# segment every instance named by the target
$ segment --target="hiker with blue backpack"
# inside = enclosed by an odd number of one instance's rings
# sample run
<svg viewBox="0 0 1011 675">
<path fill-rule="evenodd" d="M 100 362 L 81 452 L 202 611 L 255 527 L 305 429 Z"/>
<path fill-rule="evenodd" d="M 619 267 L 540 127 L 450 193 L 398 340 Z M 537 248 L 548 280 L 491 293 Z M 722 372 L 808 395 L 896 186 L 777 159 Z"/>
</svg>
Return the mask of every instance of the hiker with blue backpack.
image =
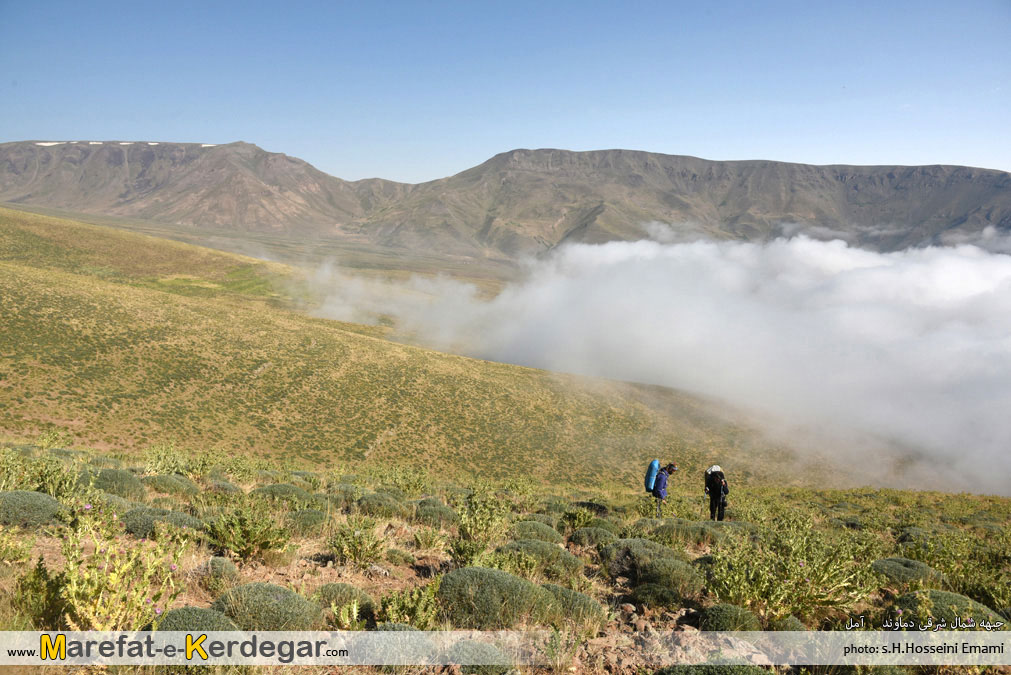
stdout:
<svg viewBox="0 0 1011 675">
<path fill-rule="evenodd" d="M 649 466 L 646 476 L 645 483 L 646 490 L 652 494 L 656 501 L 656 517 L 660 518 L 662 514 L 662 504 L 666 503 L 668 478 L 673 472 L 677 471 L 677 465 L 673 462 L 660 469 L 659 460 L 654 459 Z"/>
</svg>

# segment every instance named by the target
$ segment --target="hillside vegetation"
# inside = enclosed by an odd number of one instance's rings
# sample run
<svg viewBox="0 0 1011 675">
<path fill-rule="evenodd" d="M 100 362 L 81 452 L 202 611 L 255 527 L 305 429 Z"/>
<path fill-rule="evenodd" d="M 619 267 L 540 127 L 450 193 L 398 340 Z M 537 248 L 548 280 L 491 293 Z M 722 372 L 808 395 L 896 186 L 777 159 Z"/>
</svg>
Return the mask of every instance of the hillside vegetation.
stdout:
<svg viewBox="0 0 1011 675">
<path fill-rule="evenodd" d="M 385 340 L 381 329 L 312 318 L 296 308 L 297 273 L 281 266 L 98 226 L 4 210 L 0 212 L 0 326 L 5 337 L 0 362 L 0 427 L 10 438 L 28 438 L 48 430 L 63 430 L 72 442 L 129 453 L 167 442 L 192 451 L 280 458 L 324 466 L 334 461 L 419 465 L 488 478 L 521 474 L 533 479 L 557 478 L 581 483 L 638 482 L 642 465 L 654 456 L 673 456 L 687 468 L 701 470 L 711 456 L 734 463 L 738 475 L 770 474 L 788 454 L 757 441 L 752 431 L 725 421 L 716 406 L 670 391 L 572 377 L 442 354 Z"/>
</svg>

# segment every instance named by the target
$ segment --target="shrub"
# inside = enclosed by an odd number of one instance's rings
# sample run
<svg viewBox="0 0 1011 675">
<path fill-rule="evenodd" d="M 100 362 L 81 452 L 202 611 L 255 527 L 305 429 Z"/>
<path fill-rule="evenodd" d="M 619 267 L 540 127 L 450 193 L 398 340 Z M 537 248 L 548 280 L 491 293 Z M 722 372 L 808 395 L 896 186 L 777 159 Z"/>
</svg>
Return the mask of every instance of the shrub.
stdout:
<svg viewBox="0 0 1011 675">
<path fill-rule="evenodd" d="M 384 542 L 375 533 L 375 521 L 369 518 L 361 517 L 349 517 L 346 522 L 340 525 L 328 540 L 327 547 L 338 563 L 344 565 L 351 564 L 363 570 L 367 569 L 380 560 L 383 554 Z"/>
<path fill-rule="evenodd" d="M 61 630 L 67 627 L 68 606 L 63 592 L 66 582 L 66 576 L 62 573 L 53 574 L 48 570 L 41 555 L 35 566 L 18 579 L 12 598 L 12 605 L 19 615 L 27 618 L 32 628 L 36 630 Z"/>
<path fill-rule="evenodd" d="M 19 533 L 18 534 L 8 529 L 0 530 L 0 563 L 9 565 L 20 563 L 28 559 L 35 542 L 33 537 L 26 536 Z"/>
<path fill-rule="evenodd" d="M 232 588 L 214 602 L 212 608 L 226 614 L 243 630 L 289 631 L 312 630 L 320 620 L 320 607 L 294 592 L 278 585 L 260 582 L 255 582 Z"/>
<path fill-rule="evenodd" d="M 616 535 L 620 534 L 621 528 L 616 522 L 599 517 L 593 517 L 585 527 L 597 528 L 606 530 Z"/>
<path fill-rule="evenodd" d="M 198 519 L 184 513 L 149 507 L 138 507 L 127 512 L 120 518 L 125 530 L 129 533 L 140 538 L 153 538 L 156 532 L 155 524 L 160 521 L 180 529 L 188 529 L 198 532 L 205 528 L 204 523 Z"/>
<path fill-rule="evenodd" d="M 340 505 L 344 507 L 348 507 L 356 503 L 362 495 L 362 489 L 355 485 L 347 483 L 338 483 L 329 487 L 328 494 L 332 497 L 337 500 Z"/>
<path fill-rule="evenodd" d="M 326 609 L 334 608 L 339 611 L 353 603 L 357 603 L 357 614 L 363 620 L 371 624 L 376 621 L 377 604 L 368 593 L 352 585 L 343 583 L 328 583 L 318 588 L 313 595 L 313 599 Z"/>
<path fill-rule="evenodd" d="M 906 593 L 895 600 L 895 607 L 904 611 L 901 616 L 903 621 L 911 620 L 917 624 L 933 618 L 933 624 L 943 620 L 949 625 L 953 624 L 957 616 L 964 620 L 971 618 L 977 623 L 977 629 L 982 629 L 978 624 L 984 621 L 994 622 L 1003 621 L 1002 617 L 988 607 L 965 596 L 949 592 L 930 589 Z"/>
<path fill-rule="evenodd" d="M 156 630 L 163 631 L 184 631 L 188 632 L 225 631 L 235 631 L 239 630 L 238 626 L 226 615 L 219 611 L 213 609 L 187 606 L 170 610 L 164 614 Z"/>
<path fill-rule="evenodd" d="M 458 538 L 451 541 L 449 550 L 452 561 L 458 567 L 467 567 L 475 564 L 481 556 L 485 553 L 487 546 L 485 542 L 481 541 L 470 540 L 462 538 Z"/>
<path fill-rule="evenodd" d="M 93 478 L 92 486 L 96 489 L 136 501 L 143 501 L 146 495 L 144 484 L 134 475 L 127 470 L 106 468 L 99 471 Z"/>
<path fill-rule="evenodd" d="M 746 606 L 760 613 L 768 620 L 792 614 L 804 619 L 845 611 L 868 596 L 876 586 L 876 579 L 865 561 L 874 553 L 875 542 L 848 534 L 831 537 L 813 527 L 809 519 L 792 515 L 778 517 L 776 527 L 763 531 L 760 537 L 735 539 L 727 545 L 718 547 L 712 554 L 713 562 L 707 567 L 708 588 L 722 601 Z"/>
<path fill-rule="evenodd" d="M 788 616 L 770 621 L 769 624 L 768 629 L 772 631 L 803 631 L 807 630 L 806 625 L 793 615 L 788 615 Z"/>
<path fill-rule="evenodd" d="M 64 579 L 62 593 L 67 605 L 67 623 L 72 630 L 138 630 L 147 625 L 157 628 L 162 608 L 171 603 L 182 590 L 176 580 L 177 564 L 189 543 L 184 539 L 165 538 L 124 547 L 119 539 L 119 530 L 96 514 L 86 513 L 80 515 L 63 539 L 61 548 L 66 563 L 62 575 Z"/>
<path fill-rule="evenodd" d="M 642 518 L 629 525 L 624 528 L 621 533 L 622 537 L 627 538 L 647 538 L 657 528 L 665 522 L 661 519 L 651 518 Z"/>
<path fill-rule="evenodd" d="M 405 501 L 407 497 L 403 490 L 391 485 L 381 485 L 375 489 L 375 492 L 379 494 L 384 494 L 390 496 L 396 501 L 401 503 Z"/>
<path fill-rule="evenodd" d="M 897 539 L 898 543 L 909 544 L 919 544 L 928 542 L 931 537 L 930 533 L 918 527 L 907 527 L 900 530 Z"/>
<path fill-rule="evenodd" d="M 635 538 L 617 540 L 601 549 L 600 556 L 603 566 L 611 577 L 625 576 L 637 582 L 641 569 L 654 560 L 665 558 L 677 559 L 679 554 L 669 548 L 650 540 Z"/>
<path fill-rule="evenodd" d="M 554 584 L 543 584 L 542 587 L 554 596 L 557 614 L 562 623 L 571 623 L 580 628 L 581 633 L 592 636 L 601 630 L 607 619 L 605 610 L 596 600 L 582 593 Z"/>
<path fill-rule="evenodd" d="M 408 509 L 403 503 L 392 496 L 384 493 L 372 493 L 364 495 L 358 500 L 357 505 L 360 512 L 366 515 L 385 518 L 397 518 L 406 519 L 408 516 Z"/>
<path fill-rule="evenodd" d="M 196 576 L 200 585 L 214 595 L 219 595 L 236 584 L 240 578 L 237 568 L 228 558 L 216 556 L 211 558 L 203 565 L 196 570 Z"/>
<path fill-rule="evenodd" d="M 137 504 L 121 497 L 108 493 L 99 493 L 99 498 L 105 502 L 115 513 L 124 513 L 132 509 L 137 507 Z"/>
<path fill-rule="evenodd" d="M 761 630 L 761 625 L 757 616 L 743 607 L 731 604 L 721 603 L 705 609 L 701 614 L 699 626 L 701 630 L 716 631 L 756 631 Z"/>
<path fill-rule="evenodd" d="M 276 483 L 263 486 L 253 489 L 249 494 L 266 500 L 270 502 L 281 502 L 293 506 L 308 503 L 312 500 L 311 494 L 301 487 L 285 483 Z"/>
<path fill-rule="evenodd" d="M 287 519 L 292 531 L 296 534 L 303 535 L 308 535 L 319 534 L 327 521 L 327 516 L 324 512 L 317 509 L 304 509 L 289 514 Z"/>
<path fill-rule="evenodd" d="M 545 524 L 532 521 L 521 521 L 513 524 L 509 531 L 509 536 L 514 539 L 519 540 L 525 539 L 530 540 L 538 540 L 555 544 L 559 544 L 563 542 L 563 537 L 554 529 Z"/>
<path fill-rule="evenodd" d="M 457 509 L 459 517 L 458 531 L 461 539 L 486 543 L 499 537 L 505 528 L 505 518 L 508 512 L 508 506 L 492 492 L 485 488 L 475 490 L 463 498 Z"/>
<path fill-rule="evenodd" d="M 467 675 L 504 675 L 511 670 L 509 657 L 492 644 L 471 640 L 462 640 L 452 645 L 446 653 L 446 661 L 455 664 L 461 664 L 461 672 Z"/>
<path fill-rule="evenodd" d="M 477 567 L 456 569 L 444 576 L 436 595 L 444 615 L 455 627 L 483 630 L 511 628 L 523 624 L 536 624 L 549 622 L 554 616 L 554 596 L 548 591 L 530 582 L 503 571 Z"/>
<path fill-rule="evenodd" d="M 221 552 L 230 553 L 242 559 L 262 557 L 266 553 L 284 548 L 289 539 L 289 531 L 275 522 L 273 513 L 261 506 L 241 506 L 224 511 L 208 522 L 206 528 L 207 539 L 213 548 Z"/>
<path fill-rule="evenodd" d="M 53 522 L 63 511 L 61 504 L 48 495 L 38 492 L 17 490 L 13 491 L 0 492 L 0 524 L 7 526 L 36 527 Z"/>
<path fill-rule="evenodd" d="M 690 544 L 698 545 L 709 544 L 723 540 L 726 535 L 708 522 L 695 522 L 678 519 L 673 519 L 664 522 L 651 533 L 648 538 L 668 546 L 680 546 Z"/>
<path fill-rule="evenodd" d="M 241 493 L 242 491 L 239 487 L 228 481 L 223 479 L 216 480 L 212 480 L 207 487 L 207 491 L 211 492 L 232 494 L 237 493 Z"/>
<path fill-rule="evenodd" d="M 943 583 L 944 579 L 943 575 L 924 563 L 919 561 L 898 557 L 875 560 L 871 565 L 873 570 L 893 583 L 902 584 L 922 583 L 927 584 L 934 584 Z"/>
<path fill-rule="evenodd" d="M 397 548 L 391 548 L 386 551 L 385 557 L 387 562 L 391 564 L 400 566 L 413 565 L 416 561 L 415 557 L 410 553 Z"/>
<path fill-rule="evenodd" d="M 558 517 L 554 515 L 543 513 L 535 513 L 531 514 L 526 514 L 521 517 L 521 521 L 533 521 L 542 523 L 557 530 L 558 529 L 559 521 Z"/>
<path fill-rule="evenodd" d="M 415 547 L 418 551 L 436 551 L 441 552 L 446 544 L 446 539 L 436 528 L 420 527 L 413 532 L 413 536 Z"/>
<path fill-rule="evenodd" d="M 419 504 L 416 509 L 414 518 L 417 522 L 438 528 L 445 528 L 454 525 L 459 521 L 459 517 L 455 511 L 447 506 L 439 504 L 433 505 Z"/>
<path fill-rule="evenodd" d="M 534 576 L 542 575 L 547 578 L 558 580 L 565 579 L 579 573 L 583 567 L 583 561 L 559 546 L 544 541 L 527 539 L 510 542 L 496 549 L 496 553 L 507 557 L 513 554 L 517 554 L 528 557 L 536 561 L 536 567 L 533 571 Z"/>
<path fill-rule="evenodd" d="M 566 529 L 570 531 L 591 525 L 595 518 L 595 514 L 587 509 L 581 508 L 567 509 L 562 515 L 561 520 L 565 525 Z"/>
<path fill-rule="evenodd" d="M 639 569 L 638 582 L 643 583 L 656 584 L 672 591 L 681 599 L 696 597 L 700 595 L 704 587 L 704 582 L 702 578 L 690 564 L 678 559 L 666 557 L 659 557 L 646 563 Z"/>
<path fill-rule="evenodd" d="M 439 608 L 437 597 L 441 584 L 442 576 L 437 576 L 428 584 L 424 586 L 388 594 L 382 598 L 379 613 L 379 617 L 386 622 L 401 623 L 408 624 L 422 630 L 431 630 L 437 626 L 439 617 Z"/>
<path fill-rule="evenodd" d="M 157 492 L 168 494 L 174 494 L 188 496 L 194 495 L 199 492 L 199 488 L 191 481 L 185 477 L 174 475 L 155 475 L 145 477 L 140 481 L 146 486 Z"/>
<path fill-rule="evenodd" d="M 598 548 L 602 546 L 613 542 L 617 539 L 616 535 L 609 531 L 604 529 L 593 527 L 586 527 L 575 530 L 569 537 L 569 541 L 577 546 L 588 547 L 590 546 Z"/>
<path fill-rule="evenodd" d="M 683 605 L 683 597 L 672 589 L 655 583 L 645 583 L 637 586 L 633 589 L 630 598 L 635 604 L 652 608 L 660 608 L 677 609 Z"/>
</svg>

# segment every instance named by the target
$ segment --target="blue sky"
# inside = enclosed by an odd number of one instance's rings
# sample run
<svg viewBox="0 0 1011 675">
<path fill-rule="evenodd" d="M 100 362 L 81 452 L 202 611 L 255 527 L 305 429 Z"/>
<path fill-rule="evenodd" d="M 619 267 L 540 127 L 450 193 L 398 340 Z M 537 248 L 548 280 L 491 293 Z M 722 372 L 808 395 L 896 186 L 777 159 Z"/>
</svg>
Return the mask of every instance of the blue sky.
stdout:
<svg viewBox="0 0 1011 675">
<path fill-rule="evenodd" d="M 326 172 L 351 180 L 373 176 L 415 182 L 451 175 L 514 147 L 553 147 L 577 150 L 628 148 L 717 159 L 768 159 L 814 163 L 889 164 L 951 163 L 1011 170 L 1011 0 L 931 2 L 522 2 L 63 2 L 0 0 L 0 140 L 146 140 L 221 143 L 242 140 L 307 160 Z"/>
</svg>

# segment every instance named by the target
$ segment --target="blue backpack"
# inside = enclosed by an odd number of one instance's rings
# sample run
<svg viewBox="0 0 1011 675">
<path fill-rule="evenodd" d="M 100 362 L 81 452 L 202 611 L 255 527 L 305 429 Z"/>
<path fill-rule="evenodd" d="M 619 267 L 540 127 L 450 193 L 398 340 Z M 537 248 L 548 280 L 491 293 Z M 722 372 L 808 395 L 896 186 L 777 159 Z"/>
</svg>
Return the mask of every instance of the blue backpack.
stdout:
<svg viewBox="0 0 1011 675">
<path fill-rule="evenodd" d="M 645 477 L 644 483 L 646 492 L 652 493 L 656 478 L 660 468 L 660 462 L 658 459 L 654 459 L 649 465 Z"/>
</svg>

